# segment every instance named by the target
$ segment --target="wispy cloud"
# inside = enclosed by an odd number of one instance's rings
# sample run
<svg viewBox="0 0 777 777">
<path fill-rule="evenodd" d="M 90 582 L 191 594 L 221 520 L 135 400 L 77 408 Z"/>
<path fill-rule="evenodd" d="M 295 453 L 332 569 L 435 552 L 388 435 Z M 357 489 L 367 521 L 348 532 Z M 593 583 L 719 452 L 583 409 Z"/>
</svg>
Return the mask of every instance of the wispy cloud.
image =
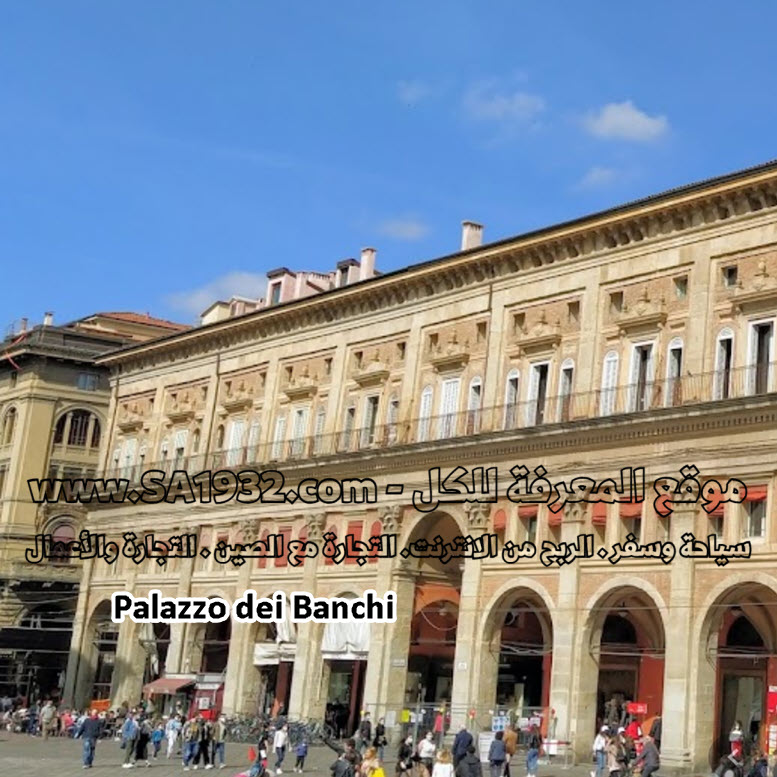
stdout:
<svg viewBox="0 0 777 777">
<path fill-rule="evenodd" d="M 496 123 L 511 126 L 524 126 L 533 124 L 546 107 L 545 100 L 539 96 L 520 89 L 510 88 L 493 79 L 473 84 L 464 95 L 462 103 L 466 115 L 473 120 Z"/>
<path fill-rule="evenodd" d="M 577 189 L 590 189 L 607 186 L 617 180 L 618 174 L 614 168 L 599 166 L 592 166 L 585 174 L 576 185 Z"/>
<path fill-rule="evenodd" d="M 201 287 L 186 291 L 177 292 L 167 296 L 166 301 L 173 309 L 189 314 L 194 317 L 198 316 L 214 302 L 220 300 L 227 300 L 233 296 L 238 296 L 256 299 L 263 297 L 266 290 L 266 276 L 262 274 L 234 271 L 219 277 Z"/>
<path fill-rule="evenodd" d="M 378 225 L 377 230 L 380 235 L 396 240 L 411 242 L 420 240 L 429 234 L 430 230 L 428 225 L 420 219 L 412 216 L 403 217 L 385 220 Z"/>
<path fill-rule="evenodd" d="M 650 116 L 636 107 L 631 100 L 620 103 L 611 103 L 607 104 L 597 111 L 589 113 L 583 120 L 583 125 L 589 133 L 597 137 L 611 139 L 621 139 L 642 142 L 648 142 L 656 140 L 667 133 L 669 129 L 669 122 L 665 116 Z"/>
<path fill-rule="evenodd" d="M 414 106 L 426 99 L 432 94 L 432 87 L 427 83 L 418 79 L 403 81 L 398 82 L 397 87 L 397 96 L 399 101 L 409 106 Z"/>
</svg>

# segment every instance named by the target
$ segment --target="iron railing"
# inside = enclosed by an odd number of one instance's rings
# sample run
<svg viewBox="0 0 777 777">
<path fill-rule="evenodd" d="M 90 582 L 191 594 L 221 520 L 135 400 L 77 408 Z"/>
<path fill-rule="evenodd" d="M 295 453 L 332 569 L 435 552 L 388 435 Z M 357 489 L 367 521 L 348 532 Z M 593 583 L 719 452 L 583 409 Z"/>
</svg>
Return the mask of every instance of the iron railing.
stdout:
<svg viewBox="0 0 777 777">
<path fill-rule="evenodd" d="M 548 425 L 619 416 L 769 394 L 777 391 L 777 363 L 763 365 L 655 380 L 647 380 L 623 386 L 552 396 L 539 395 L 529 400 L 441 415 L 423 417 L 362 428 L 352 428 L 333 433 L 287 439 L 213 452 L 167 458 L 153 463 L 137 462 L 130 466 L 112 467 L 101 474 L 105 478 L 124 478 L 136 483 L 143 472 L 156 469 L 168 475 L 179 469 L 190 473 L 247 468 L 268 470 L 276 469 L 279 465 L 350 453 L 384 450 L 401 446 L 459 439 L 483 434 L 535 428 Z"/>
</svg>

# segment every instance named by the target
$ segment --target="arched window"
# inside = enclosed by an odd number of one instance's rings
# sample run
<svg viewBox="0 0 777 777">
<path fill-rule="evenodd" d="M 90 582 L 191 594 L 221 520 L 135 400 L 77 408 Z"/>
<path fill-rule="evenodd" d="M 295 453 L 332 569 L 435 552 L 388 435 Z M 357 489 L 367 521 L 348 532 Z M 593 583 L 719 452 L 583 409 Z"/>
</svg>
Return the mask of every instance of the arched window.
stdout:
<svg viewBox="0 0 777 777">
<path fill-rule="evenodd" d="M 665 398 L 664 400 L 665 406 L 679 406 L 682 402 L 682 380 L 683 358 L 683 340 L 677 336 L 669 344 L 667 355 L 666 385 Z"/>
<path fill-rule="evenodd" d="M 69 415 L 65 414 L 60 417 L 55 426 L 54 444 L 58 445 L 63 443 L 64 439 L 66 422 L 67 423 L 68 416 Z"/>
<path fill-rule="evenodd" d="M 76 410 L 69 413 L 70 419 L 70 426 L 67 443 L 68 446 L 85 447 L 87 442 L 91 416 L 93 415 L 89 411 L 83 410 Z"/>
<path fill-rule="evenodd" d="M 606 354 L 603 362 L 603 366 L 600 399 L 600 415 L 611 415 L 615 410 L 619 359 L 617 351 L 611 351 Z"/>
<path fill-rule="evenodd" d="M 200 429 L 195 429 L 192 435 L 192 454 L 195 454 L 199 453 L 200 444 L 201 438 L 201 433 Z"/>
<path fill-rule="evenodd" d="M 101 436 L 101 427 L 99 419 L 95 415 L 93 425 L 92 433 L 90 443 L 90 448 L 99 448 L 100 444 Z"/>
<path fill-rule="evenodd" d="M 513 369 L 508 373 L 506 381 L 504 407 L 504 430 L 516 428 L 518 415 L 517 411 L 519 398 L 520 377 L 518 369 Z"/>
<path fill-rule="evenodd" d="M 559 388 L 559 421 L 569 421 L 572 416 L 572 396 L 574 381 L 574 362 L 570 357 L 563 362 L 561 366 Z"/>
<path fill-rule="evenodd" d="M 713 390 L 713 398 L 717 400 L 730 398 L 732 390 L 732 378 L 734 351 L 734 332 L 729 328 L 724 328 L 719 332 L 716 342 L 714 383 Z"/>
<path fill-rule="evenodd" d="M 70 543 L 74 542 L 76 538 L 76 533 L 75 526 L 68 521 L 63 521 L 56 524 L 50 532 L 52 539 L 52 545 L 50 559 L 51 563 L 69 563 L 71 546 Z"/>
<path fill-rule="evenodd" d="M 468 394 L 467 421 L 467 434 L 476 434 L 480 431 L 482 399 L 482 380 L 479 376 L 475 376 L 470 382 Z"/>
<path fill-rule="evenodd" d="M 14 435 L 17 417 L 17 411 L 15 407 L 11 407 L 5 413 L 3 425 L 2 440 L 3 445 L 8 445 L 12 443 Z"/>
<path fill-rule="evenodd" d="M 433 394 L 433 390 L 431 386 L 426 386 L 422 392 L 419 411 L 418 436 L 418 441 L 422 442 L 427 440 L 429 436 L 430 421 L 432 406 Z"/>
</svg>

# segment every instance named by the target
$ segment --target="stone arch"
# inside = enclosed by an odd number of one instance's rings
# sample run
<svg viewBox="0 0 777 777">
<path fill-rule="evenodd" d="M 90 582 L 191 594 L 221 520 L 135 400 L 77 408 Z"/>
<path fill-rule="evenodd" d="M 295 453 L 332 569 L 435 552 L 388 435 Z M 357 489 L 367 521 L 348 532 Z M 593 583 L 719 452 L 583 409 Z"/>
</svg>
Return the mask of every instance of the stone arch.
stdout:
<svg viewBox="0 0 777 777">
<path fill-rule="evenodd" d="M 729 725 L 722 714 L 723 675 L 730 672 L 735 675 L 740 671 L 739 662 L 723 647 L 734 620 L 745 616 L 761 638 L 764 646 L 763 655 L 759 656 L 756 650 L 748 661 L 747 674 L 760 675 L 765 687 L 767 672 L 773 672 L 771 665 L 777 652 L 777 580 L 772 576 L 759 571 L 733 573 L 712 588 L 697 611 L 698 615 L 692 627 L 689 696 L 694 701 L 689 707 L 689 723 L 690 739 L 695 745 L 694 764 L 698 767 L 706 767 L 716 762 L 726 745 L 724 730 Z"/>
<path fill-rule="evenodd" d="M 500 665 L 504 663 L 526 663 L 525 670 L 533 673 L 539 670 L 541 681 L 539 704 L 527 705 L 524 701 L 520 706 L 545 706 L 550 690 L 550 653 L 553 643 L 555 603 L 545 587 L 532 578 L 521 576 L 504 583 L 492 596 L 484 607 L 477 631 L 479 637 L 475 652 L 474 675 L 479 678 L 478 688 L 477 709 L 481 717 L 498 702 L 498 677 Z M 503 651 L 503 639 L 508 620 L 517 621 L 516 614 L 523 620 L 529 620 L 528 629 L 534 633 L 534 638 L 526 642 L 525 650 L 505 645 L 507 649 Z M 477 722 L 485 726 L 489 721 L 484 717 Z M 521 672 L 521 666 L 510 667 Z M 502 652 L 511 654 L 509 658 L 504 657 Z M 511 621 L 508 631 L 516 625 Z M 515 699 L 515 703 L 519 704 L 521 700 Z M 537 643 L 530 646 L 529 641 Z"/>
<path fill-rule="evenodd" d="M 608 712 L 612 698 L 616 698 L 619 711 L 623 702 L 640 700 L 648 703 L 648 715 L 662 710 L 663 698 L 664 658 L 668 612 L 665 601 L 656 587 L 640 576 L 620 576 L 605 582 L 586 602 L 583 608 L 585 615 L 578 633 L 576 652 L 578 659 L 575 700 L 576 713 L 570 717 L 576 724 L 576 749 L 580 757 L 585 751 L 587 744 Z M 630 625 L 636 638 L 633 645 L 612 644 L 602 638 L 606 627 L 608 633 L 617 632 L 618 620 Z M 611 630 L 610 623 L 617 627 Z"/>
</svg>

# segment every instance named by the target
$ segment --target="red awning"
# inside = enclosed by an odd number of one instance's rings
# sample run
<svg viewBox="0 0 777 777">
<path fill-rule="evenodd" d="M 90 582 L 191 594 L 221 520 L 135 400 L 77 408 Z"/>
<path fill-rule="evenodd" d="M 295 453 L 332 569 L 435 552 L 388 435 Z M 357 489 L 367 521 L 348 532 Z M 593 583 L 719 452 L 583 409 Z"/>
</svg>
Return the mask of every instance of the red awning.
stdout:
<svg viewBox="0 0 777 777">
<path fill-rule="evenodd" d="M 538 514 L 538 504 L 529 504 L 527 505 L 519 505 L 518 512 L 519 518 L 524 519 L 535 518 Z"/>
<path fill-rule="evenodd" d="M 767 497 L 768 485 L 747 485 L 747 493 L 744 501 L 751 502 L 764 501 Z"/>
<path fill-rule="evenodd" d="M 639 502 L 626 502 L 624 503 L 620 503 L 620 517 L 630 519 L 642 517 L 643 507 L 643 503 Z"/>
<path fill-rule="evenodd" d="M 194 685 L 194 680 L 187 678 L 160 678 L 145 685 L 143 689 L 144 694 L 151 695 L 174 695 L 183 689 Z"/>
<path fill-rule="evenodd" d="M 602 526 L 606 524 L 607 516 L 607 503 L 597 502 L 593 504 L 592 513 L 592 524 L 595 526 Z"/>
</svg>

